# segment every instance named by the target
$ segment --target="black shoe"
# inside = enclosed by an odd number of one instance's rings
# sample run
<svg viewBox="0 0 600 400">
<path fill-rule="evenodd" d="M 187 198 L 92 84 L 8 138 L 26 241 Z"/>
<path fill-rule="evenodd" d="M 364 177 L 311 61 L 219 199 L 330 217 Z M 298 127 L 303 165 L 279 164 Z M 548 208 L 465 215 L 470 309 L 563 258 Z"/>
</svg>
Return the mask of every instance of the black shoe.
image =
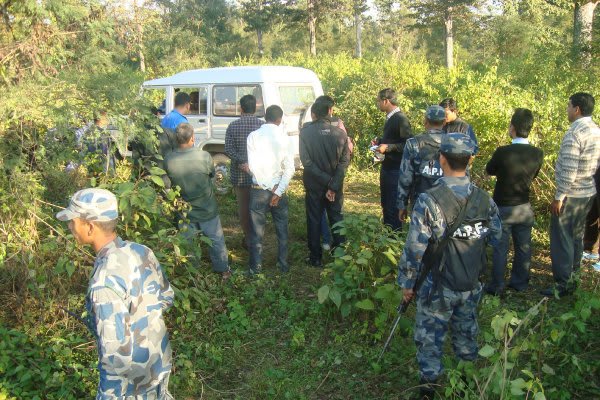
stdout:
<svg viewBox="0 0 600 400">
<path fill-rule="evenodd" d="M 517 292 L 522 292 L 526 290 L 528 288 L 526 287 L 517 287 L 511 284 L 508 284 L 507 287 Z"/>
<path fill-rule="evenodd" d="M 421 385 L 420 390 L 419 398 L 422 400 L 434 400 L 435 395 L 435 391 L 436 381 L 426 381 L 428 380 L 421 379 L 420 384 Z"/>
<path fill-rule="evenodd" d="M 485 286 L 484 290 L 486 294 L 494 296 L 499 296 L 502 294 L 503 290 L 496 289 L 488 286 Z"/>
<path fill-rule="evenodd" d="M 572 294 L 572 290 L 570 290 L 563 288 L 553 286 L 546 289 L 540 291 L 540 294 L 547 297 L 555 297 L 555 293 L 559 299 Z"/>
<path fill-rule="evenodd" d="M 308 265 L 315 268 L 323 268 L 323 264 L 321 260 L 313 260 L 309 257 L 308 256 L 305 260 Z"/>
</svg>

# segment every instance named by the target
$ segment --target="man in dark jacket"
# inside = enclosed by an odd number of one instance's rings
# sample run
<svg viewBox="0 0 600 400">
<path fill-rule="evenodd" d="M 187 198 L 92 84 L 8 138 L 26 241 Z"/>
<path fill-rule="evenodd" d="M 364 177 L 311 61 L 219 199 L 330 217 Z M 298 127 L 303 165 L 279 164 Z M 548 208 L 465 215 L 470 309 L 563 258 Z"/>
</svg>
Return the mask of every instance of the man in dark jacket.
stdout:
<svg viewBox="0 0 600 400">
<path fill-rule="evenodd" d="M 465 134 L 469 136 L 475 145 L 474 156 L 478 153 L 479 148 L 477 139 L 472 126 L 458 116 L 458 110 L 457 101 L 452 98 L 446 98 L 441 101 L 439 105 L 445 109 L 446 115 L 446 121 L 443 129 L 444 133 L 452 133 L 456 132 Z"/>
<path fill-rule="evenodd" d="M 401 222 L 399 218 L 399 211 L 397 207 L 399 172 L 404 146 L 408 138 L 412 137 L 412 133 L 410 123 L 407 118 L 399 109 L 395 91 L 389 87 L 380 91 L 378 95 L 377 102 L 378 107 L 381 111 L 386 113 L 386 121 L 383 130 L 383 137 L 375 139 L 373 144 L 378 145 L 375 151 L 385 155 L 381 168 L 380 179 L 381 207 L 382 205 L 384 223 L 395 230 L 401 230 Z"/>
<path fill-rule="evenodd" d="M 307 223 L 308 245 L 310 253 L 309 260 L 310 265 L 317 267 L 322 267 L 322 250 L 320 244 L 320 225 L 323 209 L 326 210 L 330 226 L 342 220 L 343 190 L 343 181 L 349 162 L 348 138 L 346 132 L 335 126 L 328 120 L 328 105 L 323 102 L 317 102 L 311 107 L 311 111 L 317 119 L 302 128 L 300 135 L 300 157 L 304 167 L 303 180 L 305 191 L 305 205 L 307 216 Z M 339 233 L 333 232 L 333 247 L 339 245 L 344 239 Z"/>
</svg>

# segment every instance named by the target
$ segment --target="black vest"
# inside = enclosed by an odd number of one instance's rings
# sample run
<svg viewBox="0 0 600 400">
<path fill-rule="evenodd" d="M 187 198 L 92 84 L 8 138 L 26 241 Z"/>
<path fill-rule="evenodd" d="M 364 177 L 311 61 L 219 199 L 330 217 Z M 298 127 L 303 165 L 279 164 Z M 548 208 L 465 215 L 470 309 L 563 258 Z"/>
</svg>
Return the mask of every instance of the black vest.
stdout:
<svg viewBox="0 0 600 400">
<path fill-rule="evenodd" d="M 482 189 L 473 186 L 473 190 L 470 196 L 469 205 L 462 223 L 456 230 L 449 241 L 439 265 L 433 267 L 433 272 L 434 285 L 441 289 L 439 285 L 455 291 L 469 291 L 476 288 L 480 275 L 486 264 L 486 234 L 489 228 L 489 218 L 490 196 Z M 445 185 L 438 185 L 426 192 L 435 200 L 442 213 L 448 227 L 456 220 L 461 208 L 465 206 L 466 200 L 458 199 L 451 189 Z"/>
<path fill-rule="evenodd" d="M 418 195 L 432 188 L 438 179 L 444 175 L 439 160 L 439 155 L 440 143 L 435 140 L 429 132 L 428 133 L 415 137 L 419 156 L 421 161 L 419 168 L 419 174 L 416 180 L 412 200 L 413 204 Z"/>
</svg>

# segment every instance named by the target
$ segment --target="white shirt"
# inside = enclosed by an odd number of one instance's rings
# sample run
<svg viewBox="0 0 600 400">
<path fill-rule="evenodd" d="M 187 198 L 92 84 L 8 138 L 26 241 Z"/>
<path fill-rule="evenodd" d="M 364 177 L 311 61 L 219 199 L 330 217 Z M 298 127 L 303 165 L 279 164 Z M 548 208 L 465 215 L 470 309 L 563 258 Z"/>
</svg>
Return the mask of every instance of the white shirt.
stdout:
<svg viewBox="0 0 600 400">
<path fill-rule="evenodd" d="M 529 142 L 527 138 L 515 137 L 516 138 L 512 139 L 512 144 L 529 144 Z"/>
<path fill-rule="evenodd" d="M 386 120 L 390 118 L 395 114 L 399 112 L 400 112 L 400 111 L 399 107 L 396 107 L 396 108 L 389 112 L 386 116 Z"/>
<path fill-rule="evenodd" d="M 294 166 L 293 157 L 291 151 L 290 139 L 286 134 L 282 125 L 278 126 L 272 123 L 268 123 L 263 125 L 257 130 L 250 133 L 247 139 L 247 148 L 249 168 L 253 176 L 253 182 L 266 190 L 272 190 L 275 185 L 279 185 L 273 193 L 281 197 L 286 190 L 294 173 Z"/>
</svg>

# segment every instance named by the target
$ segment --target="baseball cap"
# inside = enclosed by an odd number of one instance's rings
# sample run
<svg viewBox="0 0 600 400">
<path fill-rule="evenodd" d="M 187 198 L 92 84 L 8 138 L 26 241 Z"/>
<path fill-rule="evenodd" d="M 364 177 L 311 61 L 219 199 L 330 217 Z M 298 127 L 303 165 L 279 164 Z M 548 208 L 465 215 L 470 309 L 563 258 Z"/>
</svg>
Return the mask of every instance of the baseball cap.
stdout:
<svg viewBox="0 0 600 400">
<path fill-rule="evenodd" d="M 475 146 L 472 140 L 469 136 L 462 133 L 448 133 L 442 136 L 440 148 L 440 152 L 449 154 L 464 155 L 473 155 L 475 148 Z"/>
<path fill-rule="evenodd" d="M 445 109 L 440 106 L 436 105 L 432 105 L 428 107 L 426 111 L 425 116 L 429 121 L 439 121 L 437 122 L 445 121 L 446 117 Z"/>
<path fill-rule="evenodd" d="M 80 218 L 89 221 L 95 221 L 104 222 L 113 220 L 118 217 L 118 204 L 115 195 L 106 189 L 94 188 L 89 188 L 78 191 L 74 194 L 71 199 L 68 207 L 56 214 L 56 218 L 62 221 L 68 221 L 76 218 Z"/>
</svg>

